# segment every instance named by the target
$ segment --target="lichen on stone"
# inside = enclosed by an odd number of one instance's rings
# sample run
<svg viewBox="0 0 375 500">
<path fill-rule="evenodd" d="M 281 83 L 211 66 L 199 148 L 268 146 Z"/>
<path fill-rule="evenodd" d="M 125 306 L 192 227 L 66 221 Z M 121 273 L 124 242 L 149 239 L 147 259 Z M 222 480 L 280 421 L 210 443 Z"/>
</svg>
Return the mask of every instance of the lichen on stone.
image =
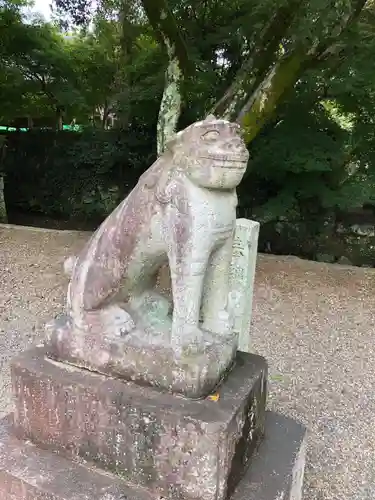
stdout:
<svg viewBox="0 0 375 500">
<path fill-rule="evenodd" d="M 157 150 L 159 156 L 164 152 L 166 143 L 175 135 L 178 120 L 180 115 L 182 98 L 181 97 L 180 85 L 183 75 L 174 47 L 165 39 L 164 41 L 167 48 L 169 58 L 169 62 L 165 76 L 165 85 L 160 107 L 157 128 Z"/>
</svg>

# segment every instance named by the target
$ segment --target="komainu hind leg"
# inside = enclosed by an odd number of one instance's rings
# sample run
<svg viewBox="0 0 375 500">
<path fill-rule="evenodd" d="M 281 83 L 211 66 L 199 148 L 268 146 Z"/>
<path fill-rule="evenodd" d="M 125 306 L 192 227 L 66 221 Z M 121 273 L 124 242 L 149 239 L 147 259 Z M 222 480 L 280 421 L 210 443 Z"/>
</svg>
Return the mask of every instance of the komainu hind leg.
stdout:
<svg viewBox="0 0 375 500">
<path fill-rule="evenodd" d="M 122 337 L 130 333 L 136 326 L 132 316 L 123 308 L 116 304 L 110 304 L 99 309 L 87 311 L 81 311 L 79 315 L 73 315 L 75 327 L 81 330 L 100 335 L 108 335 L 118 337 Z"/>
</svg>

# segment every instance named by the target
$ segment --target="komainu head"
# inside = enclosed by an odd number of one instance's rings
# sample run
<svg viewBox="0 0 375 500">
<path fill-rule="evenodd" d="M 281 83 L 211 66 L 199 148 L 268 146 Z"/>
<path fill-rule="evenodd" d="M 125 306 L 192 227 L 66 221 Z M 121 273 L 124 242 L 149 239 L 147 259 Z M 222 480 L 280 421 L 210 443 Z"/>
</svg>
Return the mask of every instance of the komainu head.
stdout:
<svg viewBox="0 0 375 500">
<path fill-rule="evenodd" d="M 240 133 L 240 128 L 238 124 L 216 118 L 211 115 L 204 120 L 193 124 L 181 131 L 168 143 L 167 147 L 173 156 L 173 162 L 176 167 L 184 172 L 196 185 L 214 189 L 234 189 L 241 181 L 246 170 L 249 157 L 248 151 Z"/>
</svg>

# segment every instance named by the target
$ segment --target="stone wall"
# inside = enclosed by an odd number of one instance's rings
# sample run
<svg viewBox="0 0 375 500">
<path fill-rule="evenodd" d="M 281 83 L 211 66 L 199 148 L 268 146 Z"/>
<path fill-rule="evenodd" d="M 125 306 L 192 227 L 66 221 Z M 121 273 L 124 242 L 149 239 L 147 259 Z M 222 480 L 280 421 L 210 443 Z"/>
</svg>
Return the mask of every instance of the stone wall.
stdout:
<svg viewBox="0 0 375 500">
<path fill-rule="evenodd" d="M 290 222 L 286 220 L 260 226 L 259 251 L 279 255 L 293 255 L 311 260 L 322 262 L 368 267 L 375 267 L 375 216 L 362 211 L 356 214 L 351 213 L 341 214 L 339 220 L 329 219 L 318 221 Z"/>
</svg>

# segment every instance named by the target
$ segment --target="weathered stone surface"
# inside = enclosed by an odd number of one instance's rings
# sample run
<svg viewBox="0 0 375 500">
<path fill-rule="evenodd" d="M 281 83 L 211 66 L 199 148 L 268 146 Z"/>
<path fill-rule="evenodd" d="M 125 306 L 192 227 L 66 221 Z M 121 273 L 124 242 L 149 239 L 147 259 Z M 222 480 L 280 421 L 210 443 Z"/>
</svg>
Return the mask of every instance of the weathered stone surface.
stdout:
<svg viewBox="0 0 375 500">
<path fill-rule="evenodd" d="M 11 435 L 9 421 L 6 419 L 0 422 L 0 500 L 88 500 L 149 500 L 158 498 L 146 490 L 127 487 L 125 482 L 112 473 L 103 474 L 92 466 L 88 468 L 37 447 L 29 442 L 20 441 Z M 254 454 L 248 469 L 232 495 L 231 500 L 301 500 L 306 446 L 306 428 L 288 417 L 266 411 L 265 428 L 266 437 Z"/>
<path fill-rule="evenodd" d="M 258 222 L 242 218 L 236 220 L 236 226 L 230 271 L 230 287 L 232 300 L 234 300 L 234 322 L 233 331 L 238 338 L 238 350 L 245 352 L 250 352 L 249 342 L 250 340 L 250 334 L 249 336 L 252 314 L 253 290 L 255 274 L 258 243 L 259 229 L 260 225 Z"/>
<path fill-rule="evenodd" d="M 301 500 L 306 456 L 307 432 L 305 427 L 295 420 L 277 413 L 267 411 L 265 421 L 265 437 L 254 456 L 246 474 L 233 495 L 231 500 Z"/>
<path fill-rule="evenodd" d="M 50 341 L 46 346 L 46 352 L 48 356 L 56 360 L 65 360 L 79 367 L 85 368 L 105 374 L 118 376 L 125 379 L 147 384 L 171 392 L 180 393 L 192 398 L 199 398 L 210 393 L 232 364 L 236 351 L 236 340 L 230 336 L 223 339 L 220 335 L 205 334 L 210 339 L 204 351 L 197 350 L 186 351 L 182 357 L 176 358 L 174 350 L 169 346 L 168 333 L 161 330 L 152 332 L 135 330 L 124 337 L 113 336 L 109 335 L 101 336 L 89 332 L 77 334 L 69 317 L 62 316 L 49 325 L 50 335 Z"/>
<path fill-rule="evenodd" d="M 218 389 L 218 398 L 195 401 L 106 377 L 50 360 L 44 356 L 44 349 L 38 348 L 20 356 L 12 364 L 12 377 L 16 404 L 15 431 L 19 437 L 28 438 L 44 447 L 59 451 L 71 457 L 79 456 L 94 461 L 100 466 L 114 471 L 134 484 L 145 486 L 167 498 L 182 499 L 223 500 L 229 491 L 233 490 L 247 466 L 263 432 L 266 395 L 267 364 L 262 357 L 238 352 L 236 364 L 227 378 Z"/>
<path fill-rule="evenodd" d="M 137 500 L 152 500 L 156 498 L 146 491 L 128 487 L 124 481 L 112 474 L 93 469 L 61 457 L 55 454 L 41 449 L 29 442 L 22 441 L 13 436 L 11 432 L 11 418 L 7 417 L 0 422 L 0 500 Z"/>
<path fill-rule="evenodd" d="M 221 356 L 216 382 L 231 363 L 239 341 L 233 333 L 233 316 L 228 302 L 229 292 L 229 271 L 235 225 L 237 200 L 236 189 L 246 170 L 249 155 L 237 124 L 210 116 L 180 131 L 167 146 L 166 152 L 142 175 L 133 191 L 103 222 L 77 258 L 67 261 L 65 268 L 72 273 L 68 291 L 67 306 L 72 325 L 67 340 L 56 333 L 57 327 L 49 328 L 49 341 L 54 344 L 67 342 L 74 351 L 74 360 L 80 366 L 86 366 L 88 343 L 92 340 L 95 344 L 95 355 L 91 357 L 91 365 L 102 371 L 102 367 L 129 363 L 128 358 L 123 359 L 105 348 L 101 353 L 102 339 L 110 338 L 112 345 L 122 344 L 122 339 L 131 336 L 130 343 L 140 350 L 155 346 L 172 349 L 176 358 L 189 358 L 192 351 L 203 354 L 220 337 L 220 343 L 232 345 L 224 351 L 232 356 Z M 173 304 L 155 292 L 157 272 L 167 261 L 170 267 L 173 293 Z"/>
</svg>

